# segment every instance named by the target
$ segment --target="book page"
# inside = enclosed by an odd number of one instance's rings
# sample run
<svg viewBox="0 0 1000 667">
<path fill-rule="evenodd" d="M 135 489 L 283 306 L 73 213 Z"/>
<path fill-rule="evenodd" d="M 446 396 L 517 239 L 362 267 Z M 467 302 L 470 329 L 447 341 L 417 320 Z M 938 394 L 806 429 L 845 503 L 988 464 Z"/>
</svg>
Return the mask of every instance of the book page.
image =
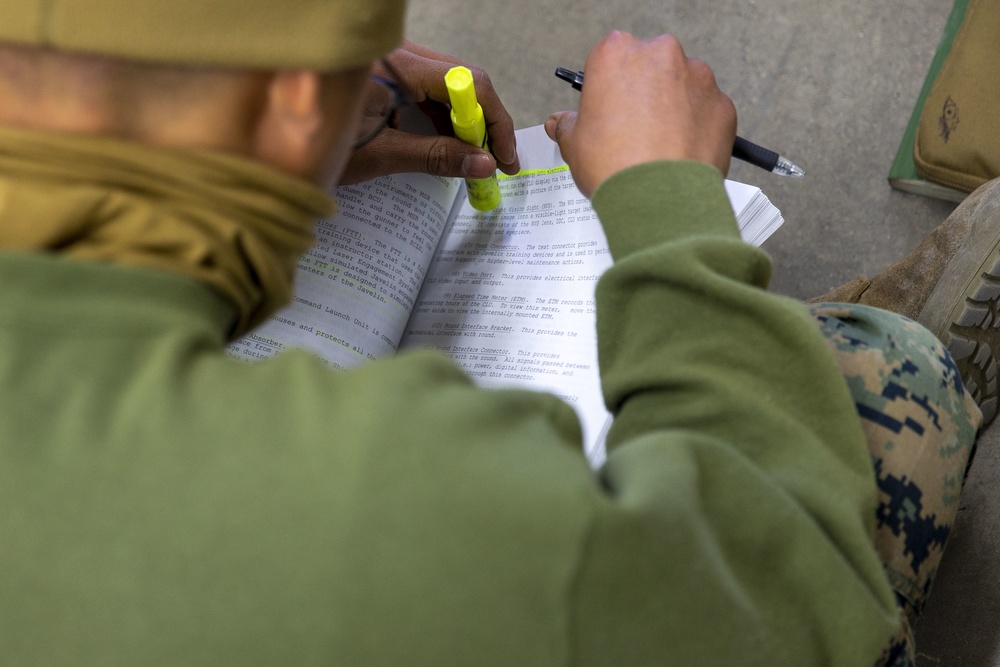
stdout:
<svg viewBox="0 0 1000 667">
<path fill-rule="evenodd" d="M 596 449 L 608 416 L 601 397 L 597 361 L 594 290 L 599 275 L 612 264 L 602 228 L 587 199 L 577 189 L 554 144 L 532 127 L 535 136 L 524 137 L 524 130 L 518 132 L 519 153 L 524 171 L 513 177 L 500 177 L 502 200 L 500 208 L 483 214 L 463 200 L 437 253 L 400 346 L 433 346 L 451 355 L 482 387 L 521 387 L 554 393 L 573 405 L 580 417 L 588 449 Z"/>
<path fill-rule="evenodd" d="M 238 358 L 256 359 L 269 357 L 286 347 L 308 348 L 336 368 L 347 368 L 373 358 L 394 354 L 446 223 L 461 181 L 418 174 L 403 174 L 339 188 L 334 191 L 340 209 L 334 217 L 316 222 L 316 245 L 299 260 L 292 303 L 255 330 L 230 346 L 229 352 Z"/>
<path fill-rule="evenodd" d="M 601 398 L 597 366 L 594 289 L 598 276 L 612 264 L 600 224 L 565 170 L 500 179 L 504 205 L 498 214 L 486 217 L 463 205 L 437 254 L 402 341 L 402 346 L 433 346 L 449 354 L 483 387 L 518 386 L 555 393 L 575 407 L 583 423 L 585 442 L 595 443 L 607 417 Z"/>
</svg>

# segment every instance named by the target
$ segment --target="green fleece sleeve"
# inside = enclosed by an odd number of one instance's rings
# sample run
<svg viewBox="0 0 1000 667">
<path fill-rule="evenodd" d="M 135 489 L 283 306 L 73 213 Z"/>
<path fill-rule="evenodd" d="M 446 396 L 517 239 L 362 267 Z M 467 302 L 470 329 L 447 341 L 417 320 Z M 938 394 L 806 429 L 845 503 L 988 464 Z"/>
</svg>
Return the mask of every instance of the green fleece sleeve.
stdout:
<svg viewBox="0 0 1000 667">
<path fill-rule="evenodd" d="M 642 165 L 613 176 L 594 194 L 593 203 L 605 228 L 615 263 L 598 284 L 598 338 L 604 396 L 616 419 L 608 438 L 609 457 L 599 476 L 606 493 L 589 537 L 589 547 L 576 587 L 578 652 L 584 664 L 654 664 L 656 655 L 673 655 L 677 665 L 871 665 L 896 623 L 893 596 L 872 545 L 875 487 L 865 442 L 848 390 L 811 317 L 802 305 L 765 291 L 771 265 L 765 253 L 741 242 L 718 170 L 696 163 L 666 162 Z M 606 632 L 612 623 L 626 634 Z"/>
<path fill-rule="evenodd" d="M 802 306 L 764 291 L 770 265 L 764 254 L 740 241 L 719 172 L 696 163 L 654 163 L 621 172 L 599 188 L 593 199 L 616 261 L 597 286 L 598 333 L 603 390 L 614 417 L 607 462 L 595 475 L 582 455 L 580 427 L 571 408 L 549 393 L 480 390 L 453 362 L 434 350 L 412 351 L 336 373 L 307 352 L 293 350 L 251 365 L 229 358 L 221 345 L 233 311 L 218 293 L 181 275 L 28 253 L 0 253 L 0 401 L 0 542 L 0 652 L 6 664 L 109 665 L 421 665 L 478 667 L 871 665 L 896 623 L 895 602 L 871 543 L 876 485 L 849 393 L 812 319 Z"/>
</svg>

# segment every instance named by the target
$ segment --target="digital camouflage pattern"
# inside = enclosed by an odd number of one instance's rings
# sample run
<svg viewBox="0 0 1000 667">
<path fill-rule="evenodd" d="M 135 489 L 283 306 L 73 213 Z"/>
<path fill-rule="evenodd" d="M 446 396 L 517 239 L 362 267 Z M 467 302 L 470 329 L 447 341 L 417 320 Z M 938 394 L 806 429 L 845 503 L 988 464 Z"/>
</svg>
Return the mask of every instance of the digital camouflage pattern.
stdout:
<svg viewBox="0 0 1000 667">
<path fill-rule="evenodd" d="M 852 393 L 869 446 L 878 488 L 875 544 L 900 604 L 901 627 L 877 664 L 898 667 L 915 665 L 915 647 L 911 629 L 920 614 L 932 584 L 959 505 L 959 499 L 982 415 L 965 387 L 955 363 L 939 341 L 920 324 L 889 311 L 853 304 L 817 304 L 811 309 Z"/>
</svg>

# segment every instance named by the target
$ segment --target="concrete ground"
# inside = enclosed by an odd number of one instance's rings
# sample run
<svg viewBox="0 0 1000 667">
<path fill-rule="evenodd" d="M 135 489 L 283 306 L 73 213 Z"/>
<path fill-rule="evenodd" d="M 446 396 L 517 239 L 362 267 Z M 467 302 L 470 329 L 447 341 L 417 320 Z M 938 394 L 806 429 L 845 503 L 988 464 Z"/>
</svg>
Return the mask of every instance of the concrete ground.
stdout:
<svg viewBox="0 0 1000 667">
<path fill-rule="evenodd" d="M 542 123 L 550 111 L 575 107 L 578 94 L 553 76 L 555 66 L 582 69 L 588 49 L 613 28 L 647 38 L 667 31 L 679 36 L 688 53 L 710 63 L 723 90 L 732 97 L 740 116 L 740 134 L 790 157 L 806 169 L 808 178 L 794 182 L 736 162 L 729 177 L 758 185 L 782 211 L 787 224 L 764 246 L 775 259 L 773 290 L 799 299 L 815 295 L 858 274 L 871 275 L 912 248 L 953 209 L 954 205 L 890 190 L 886 176 L 952 3 L 912 0 L 872 3 L 825 0 L 514 0 L 475 4 L 460 0 L 410 0 L 409 35 L 414 41 L 486 67 L 519 128 Z M 983 435 L 953 535 L 932 598 L 917 631 L 922 666 L 983 667 L 1000 665 L 1000 579 L 992 574 L 1000 562 L 1000 500 L 995 492 L 1000 474 L 999 427 Z"/>
</svg>

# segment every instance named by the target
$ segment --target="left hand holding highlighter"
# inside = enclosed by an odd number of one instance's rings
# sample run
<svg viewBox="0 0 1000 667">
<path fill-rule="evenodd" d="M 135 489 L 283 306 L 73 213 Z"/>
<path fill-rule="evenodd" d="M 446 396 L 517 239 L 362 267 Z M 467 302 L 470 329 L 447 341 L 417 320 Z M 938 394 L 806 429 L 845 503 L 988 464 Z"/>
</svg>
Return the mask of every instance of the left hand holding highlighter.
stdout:
<svg viewBox="0 0 1000 667">
<path fill-rule="evenodd" d="M 389 126 L 354 153 L 341 180 L 341 184 L 351 184 L 394 173 L 419 172 L 448 177 L 477 178 L 490 177 L 498 168 L 506 174 L 516 174 L 520 168 L 516 152 L 513 121 L 500 100 L 488 76 L 482 69 L 471 66 L 457 59 L 407 41 L 386 58 L 419 110 L 424 113 L 437 130 L 437 136 L 417 134 Z M 472 70 L 479 102 L 484 112 L 492 155 L 454 138 L 449 117 L 448 95 L 443 76 L 455 65 L 464 65 Z M 394 78 L 377 63 L 373 74 Z"/>
</svg>

